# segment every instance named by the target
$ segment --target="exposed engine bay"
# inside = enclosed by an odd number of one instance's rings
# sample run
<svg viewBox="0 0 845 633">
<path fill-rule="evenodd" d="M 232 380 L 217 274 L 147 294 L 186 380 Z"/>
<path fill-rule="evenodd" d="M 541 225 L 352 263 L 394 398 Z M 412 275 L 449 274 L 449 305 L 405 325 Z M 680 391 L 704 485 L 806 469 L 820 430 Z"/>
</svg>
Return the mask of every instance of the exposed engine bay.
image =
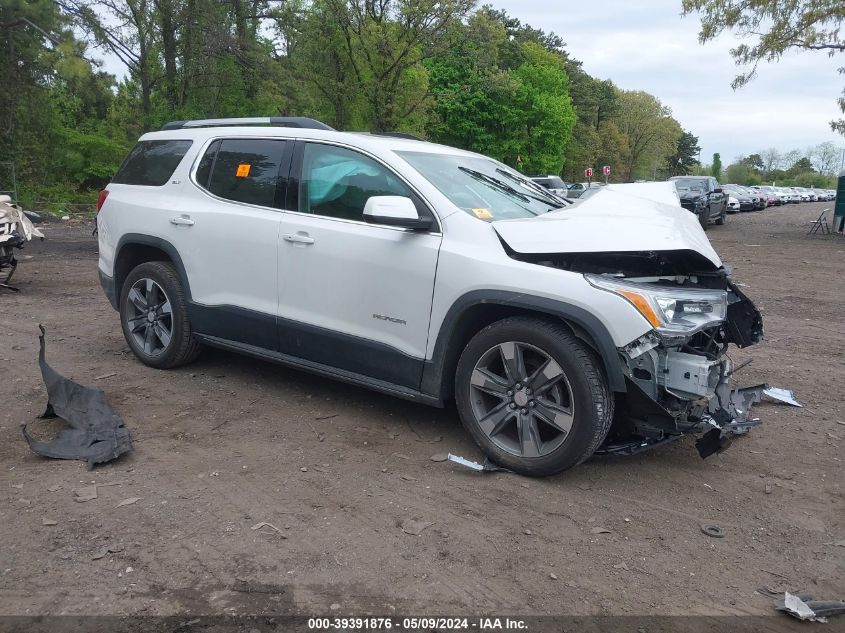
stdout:
<svg viewBox="0 0 845 633">
<path fill-rule="evenodd" d="M 29 241 L 35 237 L 43 239 L 44 235 L 40 230 L 34 227 L 31 221 L 20 207 L 11 203 L 11 198 L 5 195 L 0 197 L 0 288 L 15 291 L 19 290 L 9 284 L 18 264 L 15 254 L 16 249 L 20 249 Z"/>
</svg>

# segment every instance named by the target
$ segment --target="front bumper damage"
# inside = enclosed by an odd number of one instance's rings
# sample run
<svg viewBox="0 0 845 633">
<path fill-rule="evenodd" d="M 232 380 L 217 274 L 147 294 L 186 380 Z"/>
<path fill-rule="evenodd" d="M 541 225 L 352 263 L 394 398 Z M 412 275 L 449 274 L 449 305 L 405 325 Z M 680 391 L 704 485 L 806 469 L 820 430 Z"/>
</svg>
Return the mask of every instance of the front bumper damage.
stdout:
<svg viewBox="0 0 845 633">
<path fill-rule="evenodd" d="M 744 389 L 731 387 L 731 378 L 737 369 L 726 354 L 730 343 L 742 348 L 758 343 L 763 335 L 762 316 L 752 302 L 733 283 L 725 279 L 728 298 L 727 317 L 721 324 L 700 331 L 688 337 L 666 337 L 652 331 L 619 350 L 627 389 L 608 438 L 598 452 L 608 454 L 634 454 L 678 439 L 688 434 L 702 435 L 695 445 L 703 458 L 725 449 L 734 435 L 743 434 L 760 422 L 750 416 L 751 405 L 760 401 L 767 385 Z"/>
</svg>

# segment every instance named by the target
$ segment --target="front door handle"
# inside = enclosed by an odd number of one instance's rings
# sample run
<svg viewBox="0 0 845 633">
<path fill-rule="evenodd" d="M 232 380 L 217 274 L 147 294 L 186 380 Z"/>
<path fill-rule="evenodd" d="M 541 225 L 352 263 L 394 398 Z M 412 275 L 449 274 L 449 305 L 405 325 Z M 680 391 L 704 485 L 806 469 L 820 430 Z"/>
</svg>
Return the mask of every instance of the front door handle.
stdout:
<svg viewBox="0 0 845 633">
<path fill-rule="evenodd" d="M 186 215 L 170 217 L 170 223 L 177 226 L 192 226 L 196 223 Z"/>
<path fill-rule="evenodd" d="M 314 244 L 315 240 L 307 235 L 309 234 L 299 232 L 294 234 L 284 234 L 283 239 L 288 242 L 307 245 Z"/>
</svg>

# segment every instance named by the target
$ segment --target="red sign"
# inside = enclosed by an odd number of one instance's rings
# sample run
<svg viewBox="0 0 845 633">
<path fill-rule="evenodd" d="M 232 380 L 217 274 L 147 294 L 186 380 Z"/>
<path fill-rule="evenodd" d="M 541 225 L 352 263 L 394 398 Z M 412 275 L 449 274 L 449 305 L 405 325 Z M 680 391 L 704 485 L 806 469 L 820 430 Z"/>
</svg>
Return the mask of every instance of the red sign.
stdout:
<svg viewBox="0 0 845 633">
<path fill-rule="evenodd" d="M 589 179 L 590 178 L 592 178 L 593 174 L 593 169 L 590 167 L 589 167 L 585 169 L 585 177 Z"/>
<path fill-rule="evenodd" d="M 610 166 L 607 165 L 603 167 L 603 173 L 605 176 L 609 176 L 611 172 L 611 170 Z"/>
</svg>

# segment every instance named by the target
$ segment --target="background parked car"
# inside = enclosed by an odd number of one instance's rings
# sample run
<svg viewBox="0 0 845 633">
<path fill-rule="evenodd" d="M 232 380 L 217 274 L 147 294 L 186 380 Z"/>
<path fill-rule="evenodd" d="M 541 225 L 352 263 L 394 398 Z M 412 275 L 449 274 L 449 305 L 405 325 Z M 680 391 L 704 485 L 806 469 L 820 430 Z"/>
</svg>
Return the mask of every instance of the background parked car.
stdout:
<svg viewBox="0 0 845 633">
<path fill-rule="evenodd" d="M 753 197 L 744 189 L 736 185 L 729 184 L 723 186 L 723 191 L 727 193 L 730 198 L 734 198 L 739 204 L 739 211 L 751 211 L 755 210 L 755 199 L 759 201 L 759 197 Z M 730 199 L 729 198 L 728 211 L 731 211 Z"/>
<path fill-rule="evenodd" d="M 741 207 L 740 203 L 737 198 L 729 194 L 728 199 L 727 213 L 735 213 L 740 211 Z"/>
<path fill-rule="evenodd" d="M 737 186 L 739 190 L 751 198 L 753 205 L 753 210 L 761 210 L 767 207 L 767 203 L 766 198 L 758 191 L 746 186 Z"/>
<path fill-rule="evenodd" d="M 569 184 L 562 180 L 559 176 L 549 175 L 547 176 L 531 176 L 530 178 L 535 182 L 546 189 L 559 196 L 567 196 L 569 187 Z"/>
<path fill-rule="evenodd" d="M 680 198 L 681 206 L 696 214 L 702 227 L 706 230 L 710 220 L 719 225 L 724 225 L 727 216 L 728 196 L 714 177 L 704 176 L 677 176 L 668 179 L 674 183 Z"/>
<path fill-rule="evenodd" d="M 781 206 L 781 200 L 770 186 L 752 186 L 750 188 L 759 193 L 766 201 L 766 206 Z"/>
</svg>

